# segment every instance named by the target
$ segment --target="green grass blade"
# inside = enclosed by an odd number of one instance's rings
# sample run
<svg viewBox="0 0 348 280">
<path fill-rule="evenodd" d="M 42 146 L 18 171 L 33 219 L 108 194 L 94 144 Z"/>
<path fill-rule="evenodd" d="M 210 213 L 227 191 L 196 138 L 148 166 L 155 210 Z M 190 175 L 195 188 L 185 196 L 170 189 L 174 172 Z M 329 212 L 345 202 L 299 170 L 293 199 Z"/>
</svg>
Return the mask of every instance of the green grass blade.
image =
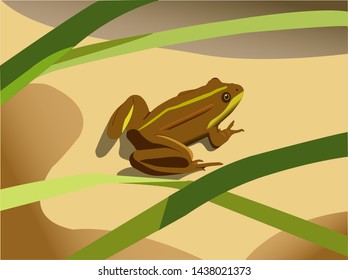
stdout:
<svg viewBox="0 0 348 280">
<path fill-rule="evenodd" d="M 10 99 L 23 88 L 31 81 L 38 76 L 43 72 L 43 70 L 47 68 L 47 65 L 51 65 L 59 58 L 66 53 L 71 50 L 71 48 L 67 48 L 60 51 L 58 51 L 50 55 L 43 59 L 32 67 L 29 71 L 27 71 L 24 73 L 13 82 L 3 89 L 1 91 L 1 105 L 5 103 Z M 0 72 L 2 73 L 6 73 L 6 69 L 5 72 Z"/>
<path fill-rule="evenodd" d="M 43 181 L 25 184 L 0 190 L 0 210 L 2 211 L 52 197 L 84 189 L 92 186 L 104 184 L 131 184 L 154 185 L 168 187 L 177 189 L 181 189 L 191 183 L 191 181 L 170 180 L 153 178 L 122 176 L 118 176 L 102 174 L 86 174 L 63 178 L 51 179 Z M 290 233 L 309 241 L 314 240 L 316 244 L 320 244 L 325 247 L 325 244 L 331 244 L 329 248 L 335 248 L 335 251 L 347 256 L 347 247 L 343 246 L 347 243 L 347 237 L 342 234 L 278 210 L 231 193 L 226 192 L 211 200 L 210 202 L 243 215 Z"/>
<path fill-rule="evenodd" d="M 106 184 L 131 184 L 154 185 L 158 185 L 179 188 L 188 185 L 192 181 L 182 181 L 165 179 L 140 177 L 122 176 L 103 174 L 86 174 L 82 175 L 72 176 L 61 178 L 49 179 L 44 181 L 34 182 L 6 188 L 0 190 L 0 211 L 1 211 L 28 204 L 61 195 L 80 190 L 97 185 Z"/>
<path fill-rule="evenodd" d="M 222 167 L 210 174 L 201 178 L 182 190 L 169 197 L 166 211 L 163 216 L 162 227 L 185 215 L 199 206 L 222 193 L 248 182 L 261 177 L 291 168 L 334 158 L 347 157 L 347 133 L 344 133 L 307 142 L 252 156 Z M 210 186 L 215 186 L 218 181 L 219 185 L 213 188 Z"/>
<path fill-rule="evenodd" d="M 307 12 L 296 12 L 268 15 L 239 19 L 203 24 L 143 35 L 109 41 L 78 48 L 73 50 L 63 57 L 48 69 L 45 73 L 68 67 L 106 58 L 130 53 L 156 47 L 160 47 L 213 38 L 232 35 L 259 32 L 295 29 L 313 28 L 343 26 L 348 26 L 347 17 L 348 13 L 344 11 L 309 11 Z"/>
<path fill-rule="evenodd" d="M 272 208 L 236 195 L 229 193 L 224 193 L 211 200 L 211 202 L 287 232 L 335 251 L 347 256 L 347 237 L 344 235 Z M 121 183 L 136 184 L 157 185 L 181 189 L 189 184 L 189 181 L 182 181 L 152 178 L 147 178 L 109 175 L 101 174 L 89 174 L 53 179 L 8 188 L 0 191 L 1 203 L 1 210 L 8 209 L 55 196 L 82 189 L 98 184 Z M 113 248 L 116 250 L 121 250 L 134 242 L 134 238 L 142 238 L 143 235 L 150 234 L 158 229 L 160 223 L 149 223 L 149 227 L 143 228 L 141 232 L 137 231 L 136 228 L 139 223 L 154 219 L 158 221 L 163 219 L 164 207 L 167 206 L 168 200 L 164 200 L 140 219 L 133 219 L 131 224 L 126 223 L 117 233 L 121 237 L 126 234 L 129 238 L 123 240 L 119 247 Z M 341 134 L 340 140 L 336 144 L 342 147 L 333 152 L 327 159 L 344 156 L 347 152 L 342 144 L 347 141 L 346 135 Z M 128 235 L 122 231 L 130 230 L 130 225 L 140 236 Z M 230 174 L 232 178 L 234 178 L 234 174 Z M 325 158 L 321 155 L 320 160 Z M 104 242 L 109 242 L 107 238 Z"/>
<path fill-rule="evenodd" d="M 316 162 L 338 158 L 347 157 L 347 133 L 343 133 L 299 144 L 264 153 L 246 158 L 233 163 L 219 169 L 201 178 L 163 200 L 117 228 L 113 230 L 94 242 L 72 255 L 69 259 L 105 259 L 166 226 L 186 215 L 201 205 L 231 189 L 248 182 L 261 177 L 288 169 Z M 319 234 L 319 238 L 313 235 L 313 226 L 309 231 L 304 234 L 301 225 L 290 220 L 289 225 L 292 233 L 302 237 L 306 237 L 309 241 L 339 253 L 346 254 L 346 246 L 342 248 L 342 244 L 346 245 L 341 237 L 337 245 L 335 240 L 331 241 L 332 236 L 338 237 L 334 234 L 327 237 L 325 230 L 318 233 L 314 230 L 315 234 Z M 260 213 L 254 213 L 255 217 L 260 219 Z M 272 218 L 265 223 L 273 225 Z M 245 211 L 245 205 L 242 204 L 240 211 Z M 270 209 L 264 210 L 267 215 Z M 287 215 L 281 217 L 287 220 Z M 267 218 L 266 214 L 263 219 Z"/>
<path fill-rule="evenodd" d="M 42 73 L 62 56 L 67 53 L 78 43 L 94 31 L 108 22 L 121 15 L 140 6 L 153 2 L 158 0 L 146 0 L 128 1 L 111 0 L 107 1 L 97 1 L 60 25 L 1 65 L 0 69 L 1 75 L 1 104 L 5 103 L 21 89 L 31 81 Z"/>
</svg>

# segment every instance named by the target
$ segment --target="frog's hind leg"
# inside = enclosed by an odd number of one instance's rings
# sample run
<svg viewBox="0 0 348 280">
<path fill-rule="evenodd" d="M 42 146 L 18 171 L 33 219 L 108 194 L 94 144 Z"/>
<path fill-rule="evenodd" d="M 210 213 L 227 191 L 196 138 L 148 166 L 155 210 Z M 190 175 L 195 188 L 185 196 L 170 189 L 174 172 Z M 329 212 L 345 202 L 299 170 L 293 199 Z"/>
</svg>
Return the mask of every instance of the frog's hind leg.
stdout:
<svg viewBox="0 0 348 280">
<path fill-rule="evenodd" d="M 130 162 L 133 167 L 147 174 L 159 176 L 179 174 L 190 173 L 202 170 L 209 166 L 221 165 L 223 163 L 216 162 L 204 163 L 200 160 L 191 161 L 185 158 L 177 151 L 173 150 L 169 148 L 159 148 L 155 149 L 138 150 L 136 151 L 130 156 Z"/>
<path fill-rule="evenodd" d="M 130 158 L 130 162 L 133 167 L 145 173 L 152 175 L 166 175 L 190 173 L 204 169 L 209 166 L 221 165 L 223 163 L 216 162 L 204 163 L 200 160 L 192 160 L 192 153 L 190 149 L 181 143 L 174 139 L 163 135 L 157 135 L 150 141 L 158 147 L 134 151 Z"/>
<path fill-rule="evenodd" d="M 188 165 L 188 161 L 185 158 L 181 157 L 180 153 L 176 151 L 169 148 L 154 148 L 156 149 L 136 150 L 130 157 L 130 162 L 133 167 L 147 174 L 159 176 L 160 175 L 167 175 L 183 173 L 184 172 L 180 172 L 182 168 L 184 168 Z"/>
<path fill-rule="evenodd" d="M 117 140 L 124 131 L 134 128 L 137 128 L 141 122 L 149 112 L 149 110 L 147 105 L 143 98 L 137 95 L 132 95 L 121 105 L 116 109 L 112 116 L 111 116 L 107 126 L 107 134 L 111 139 L 115 139 Z"/>
</svg>

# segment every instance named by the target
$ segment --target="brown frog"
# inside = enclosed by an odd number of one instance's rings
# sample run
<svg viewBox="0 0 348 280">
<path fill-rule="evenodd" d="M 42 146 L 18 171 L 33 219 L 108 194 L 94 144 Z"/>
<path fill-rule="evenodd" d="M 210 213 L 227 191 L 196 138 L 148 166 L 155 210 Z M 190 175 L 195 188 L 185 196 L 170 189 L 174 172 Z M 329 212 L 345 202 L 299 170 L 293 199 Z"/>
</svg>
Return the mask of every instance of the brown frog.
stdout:
<svg viewBox="0 0 348 280">
<path fill-rule="evenodd" d="M 217 127 L 236 107 L 242 99 L 244 92 L 243 88 L 239 85 L 231 83 L 224 83 L 215 77 L 205 85 L 199 88 L 182 92 L 175 97 L 163 103 L 150 112 L 143 98 L 137 95 L 130 96 L 112 115 L 107 126 L 107 133 L 110 138 L 117 140 L 123 132 L 127 132 L 127 137 L 137 150 L 130 155 L 130 162 L 133 167 L 145 173 L 153 175 L 165 175 L 195 172 L 209 166 L 222 165 L 218 162 L 203 163 L 202 160 L 193 160 L 192 152 L 187 146 L 208 136 L 212 147 L 217 148 L 224 144 L 234 134 L 242 131 L 244 129 L 232 130 L 233 122 L 225 129 L 221 130 Z"/>
</svg>

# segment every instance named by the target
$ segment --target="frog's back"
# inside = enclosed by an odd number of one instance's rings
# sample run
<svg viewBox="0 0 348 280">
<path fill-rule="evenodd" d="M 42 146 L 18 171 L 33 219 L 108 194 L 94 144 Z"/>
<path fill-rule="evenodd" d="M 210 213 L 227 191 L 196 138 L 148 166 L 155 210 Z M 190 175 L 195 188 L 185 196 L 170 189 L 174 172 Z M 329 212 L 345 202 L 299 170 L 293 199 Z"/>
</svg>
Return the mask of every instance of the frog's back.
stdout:
<svg viewBox="0 0 348 280">
<path fill-rule="evenodd" d="M 199 88 L 182 92 L 177 96 L 161 104 L 148 114 L 144 119 L 138 130 L 144 137 L 150 137 L 153 135 L 164 135 L 173 138 L 182 143 L 188 145 L 205 137 L 208 133 L 208 127 L 212 120 L 221 114 L 225 109 L 227 105 L 221 98 L 224 91 L 238 85 L 223 83 L 215 78 L 205 85 Z"/>
<path fill-rule="evenodd" d="M 214 105 L 204 100 L 187 105 L 181 105 L 188 100 L 183 99 L 178 97 L 169 100 L 158 107 L 145 118 L 142 126 L 137 130 L 145 136 L 158 134 L 170 137 L 186 145 L 188 145 L 203 138 L 207 135 L 207 127 L 212 115 L 210 111 Z"/>
</svg>

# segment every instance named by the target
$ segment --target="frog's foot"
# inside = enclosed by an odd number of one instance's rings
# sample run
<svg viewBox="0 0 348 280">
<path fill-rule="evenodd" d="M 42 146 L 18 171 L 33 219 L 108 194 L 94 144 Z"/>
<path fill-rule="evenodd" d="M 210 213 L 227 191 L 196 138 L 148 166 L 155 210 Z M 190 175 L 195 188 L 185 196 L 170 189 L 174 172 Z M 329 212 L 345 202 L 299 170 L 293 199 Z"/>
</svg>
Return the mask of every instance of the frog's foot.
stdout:
<svg viewBox="0 0 348 280">
<path fill-rule="evenodd" d="M 216 127 L 214 127 L 209 130 L 209 139 L 212 146 L 216 148 L 220 147 L 222 145 L 227 142 L 232 135 L 240 132 L 244 132 L 244 129 L 240 129 L 234 130 L 232 128 L 234 125 L 234 120 L 226 129 L 222 130 L 221 130 Z"/>
<path fill-rule="evenodd" d="M 244 132 L 244 129 L 240 129 L 234 130 L 230 129 L 234 126 L 235 121 L 232 121 L 230 125 L 227 128 L 227 129 L 220 131 L 223 132 L 230 134 L 229 136 L 230 136 L 236 133 L 243 132 Z"/>
</svg>

